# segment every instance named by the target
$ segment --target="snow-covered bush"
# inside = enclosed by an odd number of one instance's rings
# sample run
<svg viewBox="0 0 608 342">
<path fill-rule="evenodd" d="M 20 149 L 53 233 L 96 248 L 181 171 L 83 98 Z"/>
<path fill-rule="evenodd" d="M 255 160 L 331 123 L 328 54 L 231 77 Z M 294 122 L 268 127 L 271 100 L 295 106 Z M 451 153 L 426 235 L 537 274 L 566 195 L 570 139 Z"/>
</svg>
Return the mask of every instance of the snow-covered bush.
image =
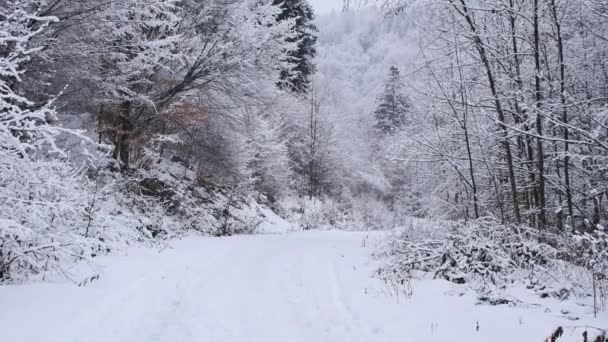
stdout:
<svg viewBox="0 0 608 342">
<path fill-rule="evenodd" d="M 266 197 L 257 193 L 252 193 L 250 184 L 246 183 L 239 187 L 198 183 L 196 171 L 179 163 L 159 159 L 158 163 L 154 162 L 148 170 L 133 171 L 129 175 L 119 174 L 118 183 L 115 198 L 119 200 L 119 208 L 125 208 L 123 215 L 132 216 L 136 219 L 130 225 L 136 227 L 142 237 L 156 240 L 181 236 L 187 232 L 196 232 L 201 234 L 218 236 L 255 233 L 261 225 L 276 215 Z"/>
<path fill-rule="evenodd" d="M 606 301 L 608 294 L 608 235 L 604 230 L 597 229 L 591 232 L 575 233 L 568 242 L 572 242 L 569 248 L 565 249 L 563 258 L 586 268 L 591 276 L 591 289 L 590 294 L 592 294 L 594 301 L 594 310 L 606 310 Z"/>
<path fill-rule="evenodd" d="M 67 164 L 64 153 L 55 145 L 55 138 L 65 130 L 47 123 L 56 116 L 51 102 L 39 106 L 14 91 L 15 85 L 22 81 L 21 76 L 25 73 L 24 65 L 41 49 L 32 42 L 57 18 L 39 16 L 33 9 L 37 8 L 34 1 L 15 0 L 4 2 L 0 10 L 0 96 L 0 281 L 17 280 L 28 274 L 35 274 L 54 269 L 62 271 L 58 265 L 66 258 L 80 258 L 82 249 L 92 244 L 83 236 L 87 214 L 87 192 L 79 179 L 83 176 Z"/>
<path fill-rule="evenodd" d="M 53 124 L 56 118 L 53 102 L 37 104 L 17 92 L 26 74 L 25 65 L 40 52 L 45 41 L 44 32 L 56 18 L 39 16 L 36 11 L 39 1 L 13 0 L 3 3 L 0 9 L 0 93 L 0 281 L 21 281 L 33 276 L 43 276 L 57 274 L 68 276 L 67 266 L 77 260 L 86 259 L 110 250 L 110 246 L 118 240 L 128 243 L 136 239 L 138 234 L 131 229 L 136 221 L 116 200 L 122 192 L 118 190 L 113 181 L 93 166 L 95 157 L 86 152 L 80 155 L 78 168 L 64 148 L 65 142 L 69 139 L 72 151 L 79 148 L 79 142 L 89 141 L 82 133 Z"/>
<path fill-rule="evenodd" d="M 344 195 L 337 198 L 333 197 L 312 198 L 306 197 L 301 198 L 296 201 L 281 201 L 280 206 L 286 210 L 285 216 L 299 222 L 301 227 L 305 230 L 326 227 L 334 229 L 339 229 L 357 231 L 380 230 L 392 229 L 396 222 L 395 214 L 389 209 L 386 203 L 374 196 L 354 196 Z"/>
<path fill-rule="evenodd" d="M 319 229 L 323 224 L 323 203 L 319 200 L 315 198 L 310 199 L 305 197 L 301 202 L 301 207 L 300 226 L 305 230 Z"/>
<path fill-rule="evenodd" d="M 44 161 L 25 158 L 4 159 L 0 157 L 4 161 L 11 160 L 11 164 L 0 161 L 0 281 L 9 280 L 18 281 L 30 274 L 38 274 L 50 271 L 62 272 L 61 265 L 68 259 L 87 258 L 81 253 L 86 249 L 95 249 L 96 241 L 86 238 L 88 201 L 86 185 L 82 181 L 82 176 L 62 161 Z"/>
<path fill-rule="evenodd" d="M 349 217 L 348 214 L 350 211 L 350 203 L 344 203 L 331 197 L 327 197 L 323 199 L 322 212 L 322 217 L 324 222 L 329 225 L 334 227 L 341 228 L 345 228 L 345 223 L 348 222 Z"/>
<path fill-rule="evenodd" d="M 413 217 L 399 217 L 399 226 L 394 229 L 393 234 L 401 239 L 406 239 L 411 241 L 434 240 L 445 239 L 447 235 L 457 223 L 450 221 L 433 220 L 429 219 Z"/>
<path fill-rule="evenodd" d="M 384 265 L 377 270 L 377 276 L 388 281 L 399 283 L 407 283 L 412 278 L 427 275 L 461 284 L 466 284 L 483 295 L 494 294 L 518 283 L 538 292 L 541 296 L 553 296 L 561 298 L 571 295 L 589 296 L 599 281 L 605 279 L 605 256 L 605 241 L 593 236 L 606 234 L 599 232 L 595 235 L 555 234 L 528 228 L 500 224 L 491 220 L 480 220 L 467 223 L 452 223 L 445 237 L 414 239 L 410 237 L 409 232 L 396 236 L 375 255 L 384 259 Z M 595 285 L 587 281 L 584 276 L 590 270 L 594 273 Z M 554 275 L 570 272 L 570 277 Z"/>
<path fill-rule="evenodd" d="M 352 212 L 351 216 L 354 224 L 354 229 L 363 230 L 376 230 L 389 229 L 394 227 L 395 214 L 390 210 L 385 202 L 374 196 L 368 195 L 364 195 L 362 196 L 357 196 L 352 198 Z"/>
</svg>

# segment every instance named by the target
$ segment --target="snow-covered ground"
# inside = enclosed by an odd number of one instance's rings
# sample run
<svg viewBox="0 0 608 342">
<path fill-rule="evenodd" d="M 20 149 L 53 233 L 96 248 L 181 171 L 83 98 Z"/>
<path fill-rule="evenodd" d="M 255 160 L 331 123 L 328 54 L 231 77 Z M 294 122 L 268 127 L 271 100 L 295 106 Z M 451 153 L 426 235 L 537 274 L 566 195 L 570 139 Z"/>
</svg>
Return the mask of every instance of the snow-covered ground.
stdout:
<svg viewBox="0 0 608 342">
<path fill-rule="evenodd" d="M 490 306 L 476 305 L 473 295 L 453 295 L 463 289 L 441 281 L 421 281 L 414 283 L 412 298 L 396 297 L 388 286 L 371 277 L 374 268 L 369 249 L 361 246 L 366 234 L 328 231 L 307 232 L 214 238 L 191 237 L 171 243 L 170 247 L 163 250 L 138 248 L 130 250 L 127 256 L 103 257 L 99 261 L 103 271 L 101 278 L 83 287 L 62 283 L 53 283 L 0 287 L 0 341 L 15 342 L 77 342 L 224 341 L 262 342 L 439 341 L 543 341 L 551 330 L 560 325 L 565 326 L 568 340 L 581 341 L 580 332 L 568 329 L 576 325 L 607 326 L 608 319 L 592 319 L 588 307 L 539 299 L 527 307 Z M 565 316 L 581 317 L 578 321 L 569 320 Z"/>
</svg>

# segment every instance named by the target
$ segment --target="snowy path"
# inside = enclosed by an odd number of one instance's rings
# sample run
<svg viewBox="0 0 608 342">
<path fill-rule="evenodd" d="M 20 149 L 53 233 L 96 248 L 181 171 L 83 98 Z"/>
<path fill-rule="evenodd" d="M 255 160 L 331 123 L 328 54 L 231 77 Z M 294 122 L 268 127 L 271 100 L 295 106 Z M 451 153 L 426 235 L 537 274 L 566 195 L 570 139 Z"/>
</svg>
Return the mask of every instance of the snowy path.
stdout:
<svg viewBox="0 0 608 342">
<path fill-rule="evenodd" d="M 81 288 L 65 284 L 41 284 L 24 286 L 0 287 L 0 341 L 62 342 L 81 341 L 117 342 L 186 341 L 300 342 L 401 341 L 541 341 L 547 331 L 563 321 L 557 314 L 545 313 L 544 308 L 528 309 L 475 306 L 471 297 L 443 296 L 449 285 L 437 282 L 417 284 L 413 298 L 405 300 L 390 296 L 387 287 L 370 277 L 373 267 L 370 263 L 369 250 L 360 247 L 364 234 L 336 232 L 312 232 L 221 239 L 209 238 L 190 238 L 173 243 L 173 248 L 160 252 L 149 249 L 132 250 L 129 256 L 103 258 L 106 269 L 101 279 L 86 287 Z M 481 329 L 476 332 L 477 321 Z"/>
</svg>

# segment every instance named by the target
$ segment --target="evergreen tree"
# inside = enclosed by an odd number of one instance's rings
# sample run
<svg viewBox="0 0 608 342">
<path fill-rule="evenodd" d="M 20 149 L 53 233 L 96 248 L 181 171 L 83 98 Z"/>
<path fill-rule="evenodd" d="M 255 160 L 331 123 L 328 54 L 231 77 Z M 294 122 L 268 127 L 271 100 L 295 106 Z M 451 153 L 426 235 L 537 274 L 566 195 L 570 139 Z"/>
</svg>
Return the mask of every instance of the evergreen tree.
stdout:
<svg viewBox="0 0 608 342">
<path fill-rule="evenodd" d="M 390 68 L 389 76 L 386 82 L 384 90 L 378 99 L 379 103 L 375 113 L 376 122 L 375 127 L 376 132 L 383 134 L 393 134 L 400 128 L 404 126 L 407 122 L 406 116 L 410 108 L 410 104 L 408 98 L 404 95 L 402 90 L 403 86 L 399 69 L 395 65 Z"/>
<path fill-rule="evenodd" d="M 273 5 L 280 7 L 282 11 L 277 17 L 277 21 L 291 20 L 295 20 L 295 28 L 296 34 L 287 40 L 292 43 L 297 43 L 297 49 L 289 53 L 289 57 L 292 67 L 286 70 L 281 70 L 281 80 L 279 84 L 281 88 L 290 90 L 299 93 L 307 93 L 310 83 L 310 77 L 316 70 L 313 60 L 316 54 L 315 46 L 317 41 L 317 27 L 313 24 L 314 17 L 314 13 L 310 5 L 307 0 L 273 0 Z"/>
</svg>

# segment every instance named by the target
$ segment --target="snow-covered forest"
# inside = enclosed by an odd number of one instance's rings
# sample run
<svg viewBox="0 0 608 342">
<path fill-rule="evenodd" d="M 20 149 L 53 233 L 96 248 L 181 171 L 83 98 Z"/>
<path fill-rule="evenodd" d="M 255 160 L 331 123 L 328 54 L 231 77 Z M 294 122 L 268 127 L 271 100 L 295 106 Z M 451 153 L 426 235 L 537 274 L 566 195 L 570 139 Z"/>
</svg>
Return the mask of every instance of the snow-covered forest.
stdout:
<svg viewBox="0 0 608 342">
<path fill-rule="evenodd" d="M 345 0 L 321 14 L 306 0 L 0 0 L 0 341 L 355 341 L 441 340 L 504 341 L 606 341 L 608 322 L 608 0 Z"/>
</svg>

